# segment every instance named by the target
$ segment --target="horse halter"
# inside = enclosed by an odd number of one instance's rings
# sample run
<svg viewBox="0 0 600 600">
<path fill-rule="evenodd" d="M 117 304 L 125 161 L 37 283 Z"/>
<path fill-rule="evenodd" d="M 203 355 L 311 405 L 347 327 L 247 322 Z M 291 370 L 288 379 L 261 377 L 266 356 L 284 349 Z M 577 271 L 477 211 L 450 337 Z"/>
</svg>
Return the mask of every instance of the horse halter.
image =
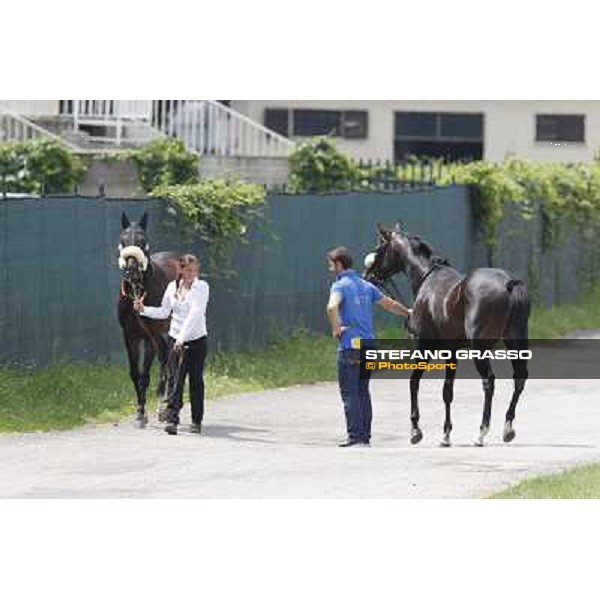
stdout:
<svg viewBox="0 0 600 600">
<path fill-rule="evenodd" d="M 149 268 L 150 262 L 144 251 L 138 246 L 133 244 L 123 247 L 121 243 L 119 246 L 119 267 L 123 272 L 123 276 L 121 284 L 121 292 L 123 296 L 135 301 L 142 296 L 144 291 L 144 282 L 145 275 Z M 129 288 L 130 294 L 127 293 L 127 287 Z M 145 248 L 148 249 L 147 243 Z M 137 277 L 133 277 L 134 273 Z"/>
<path fill-rule="evenodd" d="M 370 273 L 369 272 L 373 267 L 377 259 L 377 254 L 380 250 L 382 246 L 379 246 L 375 252 L 368 255 L 365 259 L 366 274 L 368 275 L 367 280 L 369 280 L 378 287 L 382 288 L 385 293 L 392 298 L 396 299 L 406 306 L 408 306 L 401 293 L 396 283 L 393 278 L 396 273 L 389 272 L 389 273 L 374 272 Z M 390 292 L 390 287 L 393 290 Z"/>
</svg>

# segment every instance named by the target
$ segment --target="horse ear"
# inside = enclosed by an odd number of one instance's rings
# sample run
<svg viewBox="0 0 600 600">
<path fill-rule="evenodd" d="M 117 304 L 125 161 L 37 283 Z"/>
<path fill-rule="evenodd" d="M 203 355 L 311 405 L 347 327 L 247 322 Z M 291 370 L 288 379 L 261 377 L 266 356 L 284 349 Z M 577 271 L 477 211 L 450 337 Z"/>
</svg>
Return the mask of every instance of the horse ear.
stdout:
<svg viewBox="0 0 600 600">
<path fill-rule="evenodd" d="M 381 222 L 378 222 L 377 225 L 380 236 L 387 241 L 391 238 L 391 234 L 392 232 L 390 230 L 383 226 Z"/>
<path fill-rule="evenodd" d="M 126 229 L 130 226 L 130 222 L 128 218 L 125 213 L 126 212 L 122 212 L 121 219 L 122 229 Z"/>
<path fill-rule="evenodd" d="M 395 226 L 395 230 L 397 233 L 401 233 L 403 229 L 403 221 L 399 219 L 396 224 Z"/>
<path fill-rule="evenodd" d="M 147 227 L 147 225 L 148 217 L 147 212 L 145 212 L 139 222 L 139 226 L 145 231 Z"/>
</svg>

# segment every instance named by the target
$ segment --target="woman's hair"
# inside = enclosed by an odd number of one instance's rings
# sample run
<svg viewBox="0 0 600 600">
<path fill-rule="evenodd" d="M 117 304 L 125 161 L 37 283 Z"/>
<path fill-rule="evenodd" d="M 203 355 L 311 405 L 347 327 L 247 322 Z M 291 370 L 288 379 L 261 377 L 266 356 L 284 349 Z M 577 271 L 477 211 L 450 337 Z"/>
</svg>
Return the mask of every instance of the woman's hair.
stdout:
<svg viewBox="0 0 600 600">
<path fill-rule="evenodd" d="M 187 254 L 180 257 L 179 262 L 181 268 L 184 268 L 192 264 L 196 266 L 197 267 L 199 267 L 199 261 L 198 259 L 195 255 L 191 254 Z"/>
</svg>

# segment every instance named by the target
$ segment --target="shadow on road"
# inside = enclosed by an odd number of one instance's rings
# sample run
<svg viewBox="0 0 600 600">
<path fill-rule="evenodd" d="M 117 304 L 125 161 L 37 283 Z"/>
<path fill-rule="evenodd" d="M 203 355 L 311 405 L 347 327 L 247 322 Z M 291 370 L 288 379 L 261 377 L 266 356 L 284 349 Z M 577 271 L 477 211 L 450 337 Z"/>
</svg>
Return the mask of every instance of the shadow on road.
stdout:
<svg viewBox="0 0 600 600">
<path fill-rule="evenodd" d="M 274 444 L 275 440 L 269 440 L 258 437 L 249 436 L 243 434 L 253 434 L 270 433 L 270 430 L 261 428 L 254 428 L 226 425 L 213 424 L 211 425 L 203 425 L 202 430 L 203 434 L 208 437 L 225 438 L 234 440 L 268 444 Z"/>
</svg>

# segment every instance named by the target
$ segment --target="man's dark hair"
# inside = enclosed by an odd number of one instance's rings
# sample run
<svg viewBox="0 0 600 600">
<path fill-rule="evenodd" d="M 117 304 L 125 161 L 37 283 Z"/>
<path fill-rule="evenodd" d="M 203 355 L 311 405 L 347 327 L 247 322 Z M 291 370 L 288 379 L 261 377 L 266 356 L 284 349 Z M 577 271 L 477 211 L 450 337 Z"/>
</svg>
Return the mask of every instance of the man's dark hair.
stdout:
<svg viewBox="0 0 600 600">
<path fill-rule="evenodd" d="M 352 267 L 353 263 L 353 260 L 349 250 L 345 246 L 341 246 L 333 249 L 327 253 L 327 258 L 334 262 L 339 262 L 344 269 L 348 269 Z"/>
</svg>

